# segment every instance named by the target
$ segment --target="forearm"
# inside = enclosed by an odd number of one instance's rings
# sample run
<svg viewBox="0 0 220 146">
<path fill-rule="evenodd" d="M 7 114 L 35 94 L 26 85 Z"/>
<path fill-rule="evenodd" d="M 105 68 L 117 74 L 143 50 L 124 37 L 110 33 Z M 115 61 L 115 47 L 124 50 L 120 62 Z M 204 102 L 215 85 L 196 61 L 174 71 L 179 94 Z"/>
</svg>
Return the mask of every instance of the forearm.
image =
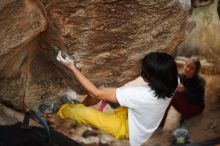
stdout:
<svg viewBox="0 0 220 146">
<path fill-rule="evenodd" d="M 98 88 L 82 74 L 74 65 L 70 65 L 69 68 L 72 72 L 76 78 L 80 83 L 87 91 L 90 96 L 94 98 L 111 102 L 116 103 L 118 102 L 116 96 L 116 88 Z"/>
<path fill-rule="evenodd" d="M 99 89 L 90 81 L 73 65 L 69 65 L 68 67 L 74 75 L 75 77 L 80 83 L 87 91 L 89 95 L 93 97 L 97 97 L 98 95 Z"/>
</svg>

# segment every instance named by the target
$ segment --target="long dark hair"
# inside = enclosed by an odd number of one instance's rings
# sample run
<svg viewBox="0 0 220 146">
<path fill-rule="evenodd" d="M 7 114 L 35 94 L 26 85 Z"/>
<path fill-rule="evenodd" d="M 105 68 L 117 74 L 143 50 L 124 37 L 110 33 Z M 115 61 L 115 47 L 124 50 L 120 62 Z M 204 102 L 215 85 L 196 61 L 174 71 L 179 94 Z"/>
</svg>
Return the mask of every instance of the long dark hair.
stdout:
<svg viewBox="0 0 220 146">
<path fill-rule="evenodd" d="M 168 98 L 172 97 L 173 94 L 177 86 L 178 82 L 178 73 L 177 69 L 176 64 L 172 56 L 166 53 L 154 52 L 148 54 L 143 58 L 142 63 L 142 69 L 141 76 L 146 80 L 149 82 L 149 87 L 150 85 L 151 89 L 155 91 L 155 95 L 159 98 L 163 98 L 168 97 Z"/>
<path fill-rule="evenodd" d="M 199 73 L 201 68 L 201 64 L 199 58 L 195 57 L 191 57 L 190 60 L 192 60 L 195 65 L 196 69 L 195 67 L 195 72 L 194 76 L 198 76 Z"/>
</svg>

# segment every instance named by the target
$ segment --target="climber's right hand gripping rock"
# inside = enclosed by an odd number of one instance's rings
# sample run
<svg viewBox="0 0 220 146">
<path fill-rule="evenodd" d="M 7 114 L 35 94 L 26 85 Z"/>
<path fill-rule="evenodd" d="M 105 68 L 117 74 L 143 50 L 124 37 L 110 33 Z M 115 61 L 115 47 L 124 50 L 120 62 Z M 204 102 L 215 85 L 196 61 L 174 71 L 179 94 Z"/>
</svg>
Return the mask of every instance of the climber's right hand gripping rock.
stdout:
<svg viewBox="0 0 220 146">
<path fill-rule="evenodd" d="M 68 67 L 70 67 L 74 66 L 75 63 L 74 62 L 71 58 L 67 55 L 64 56 L 64 54 L 63 56 L 61 51 L 59 51 L 57 57 L 56 57 L 59 62 Z"/>
</svg>

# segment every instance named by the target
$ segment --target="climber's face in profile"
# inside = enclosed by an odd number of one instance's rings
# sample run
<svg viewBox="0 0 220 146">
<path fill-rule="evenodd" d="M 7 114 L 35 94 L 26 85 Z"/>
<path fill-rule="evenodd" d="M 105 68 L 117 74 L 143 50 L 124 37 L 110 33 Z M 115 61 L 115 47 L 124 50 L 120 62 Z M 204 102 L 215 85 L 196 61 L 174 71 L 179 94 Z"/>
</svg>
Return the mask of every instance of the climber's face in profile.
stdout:
<svg viewBox="0 0 220 146">
<path fill-rule="evenodd" d="M 185 63 L 184 70 L 184 74 L 187 78 L 191 78 L 195 75 L 196 71 L 196 65 L 194 61 L 190 59 L 191 60 L 189 60 Z"/>
</svg>

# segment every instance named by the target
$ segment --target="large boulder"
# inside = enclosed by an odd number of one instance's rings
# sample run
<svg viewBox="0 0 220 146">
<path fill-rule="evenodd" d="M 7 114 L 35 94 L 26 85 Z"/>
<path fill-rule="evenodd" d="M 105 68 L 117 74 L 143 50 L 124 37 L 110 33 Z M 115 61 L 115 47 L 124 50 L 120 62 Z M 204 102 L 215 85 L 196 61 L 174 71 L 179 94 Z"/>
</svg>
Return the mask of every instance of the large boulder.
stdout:
<svg viewBox="0 0 220 146">
<path fill-rule="evenodd" d="M 5 0 L 0 2 L 0 63 L 0 102 L 19 110 L 25 110 L 36 107 L 44 100 L 54 100 L 64 92 L 68 86 L 80 94 L 84 93 L 82 88 L 69 71 L 57 62 L 55 58 L 58 50 L 64 51 L 73 57 L 83 74 L 89 78 L 95 85 L 99 86 L 103 84 L 118 87 L 140 75 L 140 71 L 139 60 L 146 54 L 151 51 L 164 51 L 168 52 L 172 50 L 184 39 L 186 22 L 189 12 L 184 5 L 182 7 L 177 1 L 169 0 L 95 0 L 74 1 L 70 0 L 18 0 Z"/>
</svg>

